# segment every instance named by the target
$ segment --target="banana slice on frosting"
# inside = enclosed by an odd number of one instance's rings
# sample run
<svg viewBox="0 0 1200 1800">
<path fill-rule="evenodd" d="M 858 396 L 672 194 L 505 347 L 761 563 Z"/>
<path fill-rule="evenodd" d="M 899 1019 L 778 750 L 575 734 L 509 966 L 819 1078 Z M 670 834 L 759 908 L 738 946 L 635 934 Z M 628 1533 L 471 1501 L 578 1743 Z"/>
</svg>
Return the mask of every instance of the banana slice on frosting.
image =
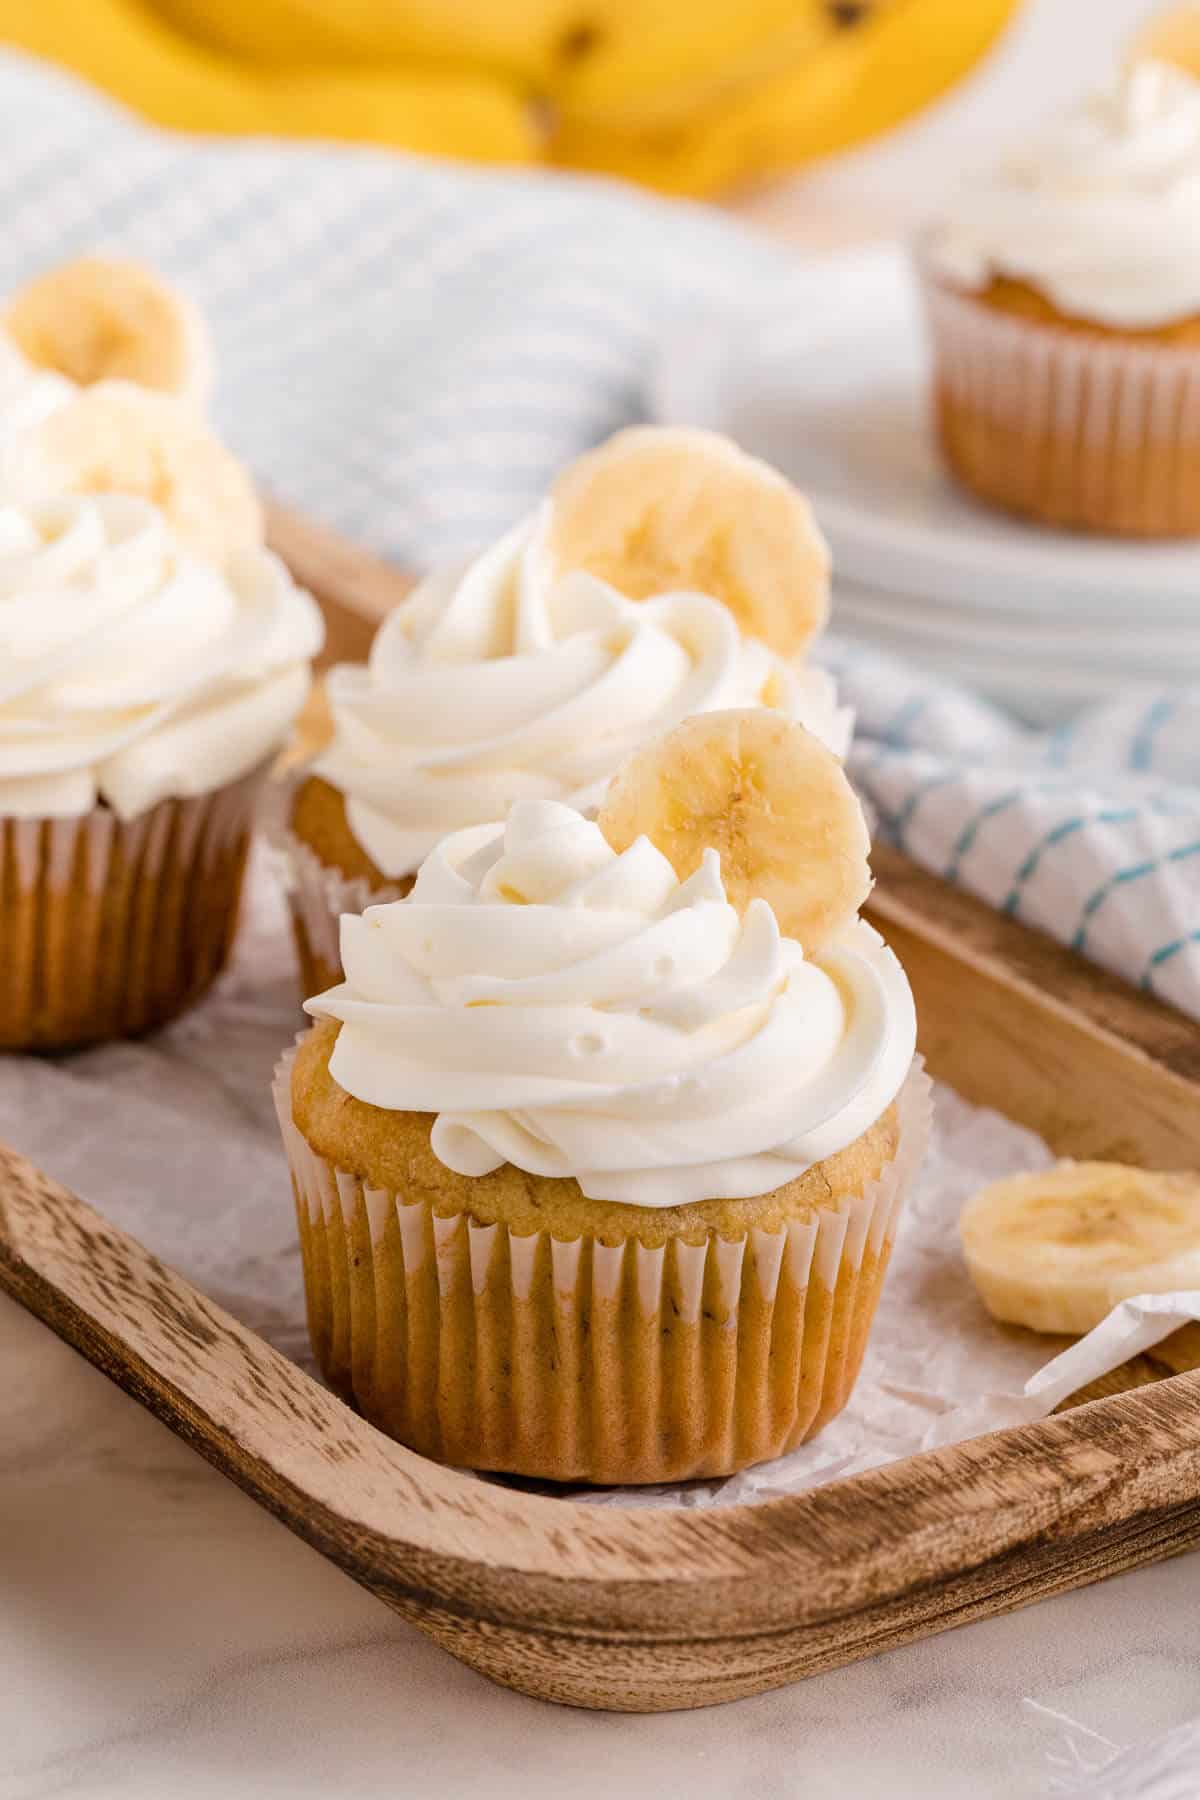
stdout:
<svg viewBox="0 0 1200 1800">
<path fill-rule="evenodd" d="M 113 378 L 168 393 L 201 411 L 206 406 L 212 382 L 213 356 L 207 324 L 192 302 L 151 270 L 132 260 L 88 255 L 49 270 L 23 286 L 8 301 L 0 322 L 31 364 L 60 373 L 82 387 Z"/>
<path fill-rule="evenodd" d="M 789 659 L 799 654 L 827 620 L 829 605 L 829 553 L 806 500 L 779 473 L 717 434 L 698 430 L 647 427 L 624 430 L 567 468 L 552 487 L 547 546 L 556 571 L 587 570 L 636 600 L 676 590 L 697 590 L 723 601 L 744 631 Z"/>
<path fill-rule="evenodd" d="M 264 535 L 262 510 L 249 474 L 192 410 L 170 395 L 152 392 L 128 382 L 106 381 L 80 391 L 46 417 L 23 439 L 16 480 L 22 498 L 33 499 L 47 495 L 117 493 L 145 498 L 161 508 L 182 543 L 194 552 L 217 562 L 236 549 L 260 546 Z"/>
<path fill-rule="evenodd" d="M 776 711 L 760 708 L 699 714 L 634 754 L 616 774 L 600 810 L 599 824 L 608 842 L 621 853 L 643 834 L 668 858 L 681 880 L 697 870 L 706 849 L 718 850 L 727 898 L 741 912 L 755 897 L 768 901 L 784 934 L 795 938 L 809 954 L 818 951 L 850 923 L 870 892 L 869 839 L 862 809 L 838 759 L 805 728 Z"/>
</svg>

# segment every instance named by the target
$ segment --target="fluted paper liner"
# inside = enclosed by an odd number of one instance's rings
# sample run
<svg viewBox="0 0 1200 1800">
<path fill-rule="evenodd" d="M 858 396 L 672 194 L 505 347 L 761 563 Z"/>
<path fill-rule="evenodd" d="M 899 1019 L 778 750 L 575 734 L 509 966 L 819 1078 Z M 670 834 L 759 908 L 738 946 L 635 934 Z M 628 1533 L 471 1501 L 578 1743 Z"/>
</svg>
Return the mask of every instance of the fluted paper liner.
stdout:
<svg viewBox="0 0 1200 1800">
<path fill-rule="evenodd" d="M 553 1480 L 613 1484 L 660 1482 L 726 1474 L 794 1449 L 842 1410 L 856 1379 L 885 1273 L 903 1197 L 927 1143 L 931 1089 L 918 1059 L 899 1098 L 900 1137 L 894 1161 L 861 1195 L 837 1197 L 777 1232 L 755 1229 L 732 1241 L 708 1232 L 698 1243 L 676 1238 L 662 1247 L 513 1233 L 364 1183 L 314 1152 L 291 1119 L 292 1051 L 276 1071 L 275 1097 L 295 1194 L 313 1350 L 327 1382 L 374 1424 L 419 1452 L 453 1464 Z"/>
<path fill-rule="evenodd" d="M 967 487 L 995 505 L 1054 525 L 1152 537 L 1200 534 L 1200 349 L 1181 344 L 1130 342 L 1110 334 L 1080 332 L 1009 314 L 922 271 L 924 299 L 933 348 L 936 424 L 946 460 Z"/>
<path fill-rule="evenodd" d="M 174 1018 L 206 990 L 226 962 L 235 934 L 243 875 L 263 773 L 260 769 L 238 782 L 201 797 L 165 800 L 128 822 L 102 806 L 78 818 L 0 818 L 0 1050 L 53 1051 L 142 1033 Z"/>
<path fill-rule="evenodd" d="M 376 887 L 365 877 L 349 877 L 328 866 L 290 829 L 291 803 L 302 775 L 274 783 L 265 816 L 267 835 L 273 849 L 287 901 L 299 965 L 303 999 L 323 992 L 342 981 L 339 922 L 342 914 L 361 914 L 367 907 L 400 899 L 405 889 L 394 882 Z"/>
</svg>

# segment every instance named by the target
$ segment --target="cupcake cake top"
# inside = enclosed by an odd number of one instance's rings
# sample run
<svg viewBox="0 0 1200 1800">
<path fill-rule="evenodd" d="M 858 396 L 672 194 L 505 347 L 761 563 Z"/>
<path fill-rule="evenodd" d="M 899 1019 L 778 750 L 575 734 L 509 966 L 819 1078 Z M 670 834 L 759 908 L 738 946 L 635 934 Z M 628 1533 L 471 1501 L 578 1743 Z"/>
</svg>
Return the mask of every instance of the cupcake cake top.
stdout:
<svg viewBox="0 0 1200 1800">
<path fill-rule="evenodd" d="M 636 744 L 695 712 L 759 703 L 802 721 L 839 755 L 846 750 L 851 722 L 828 675 L 795 659 L 826 617 L 828 557 L 805 503 L 779 475 L 708 433 L 644 430 L 623 433 L 567 471 L 540 510 L 461 572 L 429 578 L 385 621 L 365 667 L 336 667 L 327 681 L 336 737 L 312 770 L 343 793 L 349 828 L 380 871 L 391 879 L 412 873 L 447 830 L 501 820 L 515 801 L 536 797 L 591 808 L 619 763 Z"/>
<path fill-rule="evenodd" d="M 282 744 L 309 691 L 309 661 L 323 641 L 320 613 L 272 554 L 256 548 L 235 550 L 219 565 L 188 553 L 155 507 L 133 496 L 77 496 L 0 507 L 0 816 L 76 816 L 102 801 L 126 820 L 163 799 L 208 792 L 251 771 Z"/>
<path fill-rule="evenodd" d="M 329 1073 L 348 1094 L 379 1108 L 436 1114 L 431 1141 L 436 1156 L 459 1175 L 482 1176 L 507 1163 L 540 1176 L 573 1177 L 588 1197 L 651 1208 L 767 1194 L 853 1141 L 888 1109 L 907 1075 L 916 1042 L 912 999 L 900 964 L 856 910 L 869 885 L 861 813 L 836 759 L 802 728 L 767 711 L 697 718 L 632 763 L 614 789 L 614 813 L 600 815 L 619 838 L 639 804 L 662 821 L 666 852 L 641 832 L 619 851 L 599 824 L 552 800 L 516 804 L 504 829 L 474 828 L 450 836 L 425 860 L 409 898 L 341 920 L 345 983 L 306 1003 L 312 1016 L 341 1021 Z M 783 934 L 773 906 L 748 892 L 753 874 L 778 877 L 787 839 L 796 872 L 797 917 L 814 932 L 808 948 Z M 647 757 L 670 776 L 695 823 L 686 847 L 649 775 Z M 687 782 L 698 758 L 725 792 L 723 832 Z M 744 810 L 750 780 L 764 805 Z M 723 856 L 735 879 L 729 889 L 721 876 Z"/>
<path fill-rule="evenodd" d="M 989 180 L 969 186 L 959 203 L 929 235 L 927 253 L 935 273 L 974 291 L 1000 275 L 1032 284 L 1064 314 L 1120 329 L 1149 329 L 1200 314 L 1200 83 L 1179 68 L 1144 60 L 1129 67 L 1110 90 L 1091 97 L 1010 158 Z"/>
</svg>

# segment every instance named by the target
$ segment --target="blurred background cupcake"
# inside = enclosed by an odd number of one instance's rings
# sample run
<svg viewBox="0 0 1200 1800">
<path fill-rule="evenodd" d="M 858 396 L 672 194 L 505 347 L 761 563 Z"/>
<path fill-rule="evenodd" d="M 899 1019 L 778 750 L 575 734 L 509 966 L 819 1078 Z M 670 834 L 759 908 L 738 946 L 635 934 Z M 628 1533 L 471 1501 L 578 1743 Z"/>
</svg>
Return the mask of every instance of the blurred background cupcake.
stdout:
<svg viewBox="0 0 1200 1800">
<path fill-rule="evenodd" d="M 1108 90 L 1089 99 L 1012 156 L 992 178 L 972 183 L 924 242 L 921 256 L 934 356 L 935 409 L 939 440 L 951 469 L 974 494 L 995 505 L 1053 525 L 1147 537 L 1200 535 L 1200 80 L 1161 61 L 1138 60 Z"/>
<path fill-rule="evenodd" d="M 262 543 L 262 513 L 250 478 L 197 412 L 210 377 L 207 333 L 186 301 L 137 265 L 88 259 L 41 276 L 8 305 L 2 348 L 7 385 L 0 393 L 0 863 L 0 1049 L 56 1050 L 147 1030 L 169 1020 L 204 992 L 224 964 L 236 927 L 243 873 L 261 785 L 304 704 L 324 628 L 315 605 Z"/>
<path fill-rule="evenodd" d="M 286 739 L 309 690 L 309 661 L 322 641 L 319 614 L 273 556 L 261 549 L 241 548 L 218 566 L 187 553 L 154 507 L 142 498 L 73 496 L 0 508 L 0 925 L 5 951 L 0 977 L 0 1048 L 50 1050 L 143 1031 L 167 1021 L 202 993 L 222 967 L 231 945 L 257 798 L 272 757 Z"/>
</svg>

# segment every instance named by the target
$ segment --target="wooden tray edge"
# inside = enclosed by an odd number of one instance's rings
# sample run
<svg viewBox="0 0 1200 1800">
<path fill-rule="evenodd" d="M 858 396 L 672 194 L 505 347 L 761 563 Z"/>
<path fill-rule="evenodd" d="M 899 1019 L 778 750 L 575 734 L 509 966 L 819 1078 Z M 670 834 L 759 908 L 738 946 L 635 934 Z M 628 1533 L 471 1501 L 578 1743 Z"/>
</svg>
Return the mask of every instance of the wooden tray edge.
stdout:
<svg viewBox="0 0 1200 1800">
<path fill-rule="evenodd" d="M 24 1159 L 0 1147 L 0 1284 L 301 1536 L 460 1658 L 498 1681 L 550 1700 L 623 1710 L 662 1710 L 734 1699 L 1147 1562 L 1200 1541 L 1200 1443 L 1194 1430 L 1200 1373 L 1184 1374 L 1041 1422 L 907 1460 L 802 1494 L 733 1509 L 622 1511 L 521 1493 L 431 1464 L 382 1437 L 310 1378 Z M 1078 1099 L 1082 1075 L 1100 1087 L 1109 1152 L 1136 1161 L 1197 1161 L 1200 1100 L 1194 1028 L 1162 1008 L 887 854 L 873 911 L 912 968 L 934 1033 L 924 1046 L 936 1071 L 970 1065 L 969 1095 L 1025 1118 L 1065 1150 L 1096 1155 L 1090 1105 L 1045 1102 L 1056 1083 Z M 379 617 L 408 588 L 406 577 L 276 508 L 272 540 L 341 633 L 335 654 L 360 656 Z M 973 1017 L 961 1002 L 968 978 L 981 998 Z"/>
<path fill-rule="evenodd" d="M 382 1436 L 306 1375 L 75 1197 L 11 1151 L 0 1149 L 0 1284 L 298 1534 L 459 1658 L 500 1682 L 545 1699 L 617 1710 L 660 1710 L 705 1705 L 760 1691 L 972 1619 L 994 1615 L 1200 1542 L 1200 1372 L 1185 1374 L 1026 1426 L 939 1450 L 800 1494 L 730 1509 L 613 1509 L 528 1494 L 432 1464 Z"/>
</svg>

